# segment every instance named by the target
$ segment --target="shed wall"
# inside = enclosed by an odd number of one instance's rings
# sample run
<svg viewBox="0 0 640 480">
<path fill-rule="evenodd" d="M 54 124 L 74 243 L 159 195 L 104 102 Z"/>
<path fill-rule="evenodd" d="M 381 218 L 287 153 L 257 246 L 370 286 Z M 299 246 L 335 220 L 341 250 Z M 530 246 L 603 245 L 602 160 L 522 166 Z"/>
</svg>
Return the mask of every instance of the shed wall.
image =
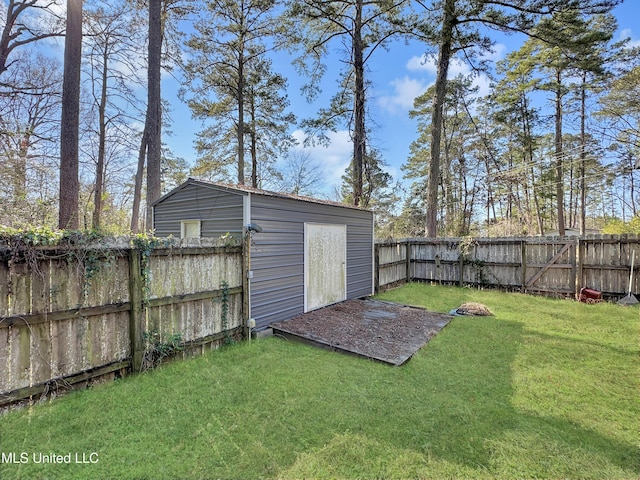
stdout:
<svg viewBox="0 0 640 480">
<path fill-rule="evenodd" d="M 201 220 L 201 236 L 215 238 L 230 233 L 238 237 L 242 236 L 243 222 L 243 194 L 230 192 L 222 189 L 199 184 L 188 184 L 183 188 L 176 191 L 154 206 L 154 221 L 155 235 L 159 237 L 165 237 L 172 235 L 180 239 L 181 233 L 181 220 Z"/>
<path fill-rule="evenodd" d="M 347 299 L 356 298 L 372 294 L 372 271 L 373 217 L 371 212 L 336 206 L 284 198 L 252 194 L 251 199 L 251 221 L 260 225 L 263 229 L 262 233 L 254 235 L 251 259 L 251 268 L 254 273 L 251 285 L 252 317 L 256 319 L 257 328 L 265 327 L 271 322 L 288 319 L 304 312 L 304 223 L 342 224 L 347 225 Z"/>
<path fill-rule="evenodd" d="M 246 223 L 253 222 L 260 225 L 264 231 L 254 235 L 252 241 L 251 268 L 253 275 L 251 282 L 251 313 L 259 328 L 265 327 L 271 322 L 288 319 L 304 312 L 304 223 L 338 224 L 347 226 L 347 299 L 371 295 L 373 288 L 373 212 L 338 206 L 249 192 L 238 192 L 215 185 L 209 185 L 196 181 L 189 181 L 163 198 L 154 207 L 154 226 L 157 236 L 180 236 L 180 221 L 200 219 L 202 237 L 218 237 L 228 232 L 240 236 Z"/>
</svg>

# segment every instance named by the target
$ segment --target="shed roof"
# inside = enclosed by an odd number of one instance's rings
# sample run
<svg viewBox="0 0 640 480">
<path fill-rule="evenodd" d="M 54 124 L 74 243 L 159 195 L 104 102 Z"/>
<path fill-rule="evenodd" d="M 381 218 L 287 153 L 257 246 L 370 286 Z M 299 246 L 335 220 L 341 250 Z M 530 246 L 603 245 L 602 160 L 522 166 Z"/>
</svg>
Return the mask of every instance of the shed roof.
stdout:
<svg viewBox="0 0 640 480">
<path fill-rule="evenodd" d="M 220 183 L 193 178 L 189 178 L 183 183 L 160 198 L 153 203 L 153 207 L 162 202 L 168 197 L 190 185 L 198 185 L 208 187 L 223 189 L 230 192 L 244 195 L 248 193 L 279 198 L 283 198 L 312 203 L 353 209 L 363 211 L 371 211 L 361 207 L 333 201 L 298 195 L 259 189 L 244 185 L 240 185 Z"/>
</svg>

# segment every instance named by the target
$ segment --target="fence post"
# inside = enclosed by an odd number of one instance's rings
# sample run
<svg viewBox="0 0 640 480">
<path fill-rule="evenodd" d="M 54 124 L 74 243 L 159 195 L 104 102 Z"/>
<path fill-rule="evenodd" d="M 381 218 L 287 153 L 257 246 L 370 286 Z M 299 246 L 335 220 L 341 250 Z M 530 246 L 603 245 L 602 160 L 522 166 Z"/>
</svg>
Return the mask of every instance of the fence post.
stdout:
<svg viewBox="0 0 640 480">
<path fill-rule="evenodd" d="M 460 242 L 459 240 L 458 246 L 459 252 L 460 250 L 459 259 L 459 287 L 464 287 L 464 267 L 465 261 Z"/>
<path fill-rule="evenodd" d="M 579 300 L 580 292 L 583 282 L 583 277 L 584 251 L 585 243 L 579 237 L 577 240 L 577 251 L 574 257 L 574 262 L 577 262 L 577 265 L 575 269 L 575 279 L 574 277 L 575 285 L 575 298 Z"/>
<path fill-rule="evenodd" d="M 380 260 L 379 256 L 380 244 L 374 244 L 374 293 L 379 293 L 380 285 Z"/>
<path fill-rule="evenodd" d="M 521 240 L 521 292 L 526 294 L 527 271 L 527 265 L 526 240 Z"/>
<path fill-rule="evenodd" d="M 143 306 L 144 284 L 141 268 L 141 251 L 134 247 L 129 250 L 129 282 L 130 314 L 129 331 L 131 347 L 131 364 L 133 373 L 141 371 L 142 365 L 142 360 L 144 351 L 143 332 L 144 307 Z"/>
<path fill-rule="evenodd" d="M 249 231 L 245 231 L 245 232 L 242 244 L 242 314 L 243 318 L 242 323 L 242 330 L 244 339 L 249 339 L 250 335 L 250 330 L 249 326 L 252 314 L 251 311 L 251 283 L 250 275 L 252 275 L 251 270 L 251 235 Z"/>
<path fill-rule="evenodd" d="M 411 243 L 408 239 L 406 242 L 405 265 L 405 281 L 406 283 L 410 283 L 411 279 Z"/>
</svg>

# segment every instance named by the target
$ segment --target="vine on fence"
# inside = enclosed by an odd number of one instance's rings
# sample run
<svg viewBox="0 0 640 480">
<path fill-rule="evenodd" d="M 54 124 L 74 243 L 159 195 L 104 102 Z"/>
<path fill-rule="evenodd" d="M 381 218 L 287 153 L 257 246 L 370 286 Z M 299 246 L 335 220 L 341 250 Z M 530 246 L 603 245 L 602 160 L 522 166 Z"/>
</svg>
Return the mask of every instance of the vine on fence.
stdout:
<svg viewBox="0 0 640 480">
<path fill-rule="evenodd" d="M 81 231 L 71 230 L 55 230 L 44 227 L 39 227 L 24 229 L 16 229 L 4 227 L 0 229 L 0 245 L 6 249 L 5 257 L 9 266 L 23 263 L 44 282 L 45 275 L 40 268 L 40 262 L 48 258 L 66 259 L 68 265 L 76 263 L 81 280 L 80 292 L 82 301 L 78 308 L 86 301 L 91 282 L 104 267 L 112 265 L 117 257 L 117 249 L 113 244 L 113 237 L 109 237 L 96 230 Z M 55 250 L 55 256 L 51 257 L 51 250 Z"/>
<path fill-rule="evenodd" d="M 161 239 L 153 236 L 152 234 L 143 233 L 134 235 L 132 239 L 132 244 L 134 248 L 140 252 L 141 258 L 141 274 L 143 282 L 143 304 L 145 308 L 148 306 L 149 299 L 151 295 L 151 279 L 150 260 L 153 250 L 159 247 L 168 248 L 173 247 L 175 238 L 171 237 Z"/>
<path fill-rule="evenodd" d="M 159 332 L 155 329 L 143 332 L 143 338 L 145 342 L 145 349 L 142 362 L 142 371 L 151 370 L 160 366 L 165 359 L 171 357 L 184 350 L 184 346 L 182 345 L 183 337 L 181 333 L 175 333 L 171 335 L 164 341 L 162 340 Z"/>
<path fill-rule="evenodd" d="M 220 302 L 221 300 L 221 327 L 224 334 L 224 344 L 227 345 L 233 343 L 233 340 L 230 334 L 229 325 L 228 326 L 229 306 L 230 300 L 229 285 L 227 281 L 223 280 L 221 283 L 222 296 Z"/>
<path fill-rule="evenodd" d="M 490 282 L 486 275 L 485 266 L 485 261 L 477 258 L 473 253 L 475 252 L 475 248 L 479 245 L 478 241 L 473 237 L 462 237 L 459 244 L 460 258 L 462 262 L 462 268 L 465 265 L 469 265 L 474 268 L 476 275 L 476 280 L 479 285 L 486 285 Z M 459 272 L 462 278 L 463 272 Z"/>
</svg>

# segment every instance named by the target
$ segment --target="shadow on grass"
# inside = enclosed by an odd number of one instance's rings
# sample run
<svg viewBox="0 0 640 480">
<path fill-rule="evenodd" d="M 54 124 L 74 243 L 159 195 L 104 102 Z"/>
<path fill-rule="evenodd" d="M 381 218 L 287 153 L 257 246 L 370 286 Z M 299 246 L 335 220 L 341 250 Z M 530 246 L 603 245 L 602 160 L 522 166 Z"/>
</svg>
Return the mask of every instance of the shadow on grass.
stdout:
<svg viewBox="0 0 640 480">
<path fill-rule="evenodd" d="M 569 368 L 550 354 L 559 354 L 551 336 L 531 331 L 529 323 L 513 321 L 515 317 L 503 307 L 497 316 L 485 318 L 457 317 L 403 367 L 393 367 L 274 339 L 234 346 L 188 362 L 177 362 L 154 372 L 90 391 L 78 392 L 58 401 L 0 419 L 0 444 L 5 451 L 99 451 L 100 463 L 89 466 L 63 465 L 0 465 L 0 478 L 273 478 L 638 478 L 637 421 L 629 422 L 629 434 L 598 419 L 591 423 L 562 415 L 562 409 L 549 407 L 556 398 L 552 383 L 545 383 L 544 388 L 523 387 L 523 364 L 538 362 L 536 373 L 556 364 L 566 372 Z M 587 334 L 583 345 L 578 348 L 579 340 L 563 343 L 568 349 L 563 355 L 578 363 L 585 352 L 596 348 Z M 617 425 L 631 417 L 638 400 L 629 407 L 612 409 Z M 627 366 L 627 356 L 616 359 Z M 591 409 L 599 409 L 599 404 L 589 403 Z M 515 311 L 519 305 L 506 305 Z"/>
<path fill-rule="evenodd" d="M 457 318 L 406 366 L 381 373 L 388 385 L 384 389 L 372 379 L 372 387 L 362 392 L 366 396 L 353 411 L 349 430 L 337 431 L 323 446 L 300 455 L 295 463 L 281 474 L 283 478 L 326 477 L 440 478 L 445 477 L 490 478 L 619 478 L 638 473 L 638 449 L 567 419 L 524 411 L 514 406 L 514 364 L 522 346 L 523 324 L 491 318 Z"/>
</svg>

